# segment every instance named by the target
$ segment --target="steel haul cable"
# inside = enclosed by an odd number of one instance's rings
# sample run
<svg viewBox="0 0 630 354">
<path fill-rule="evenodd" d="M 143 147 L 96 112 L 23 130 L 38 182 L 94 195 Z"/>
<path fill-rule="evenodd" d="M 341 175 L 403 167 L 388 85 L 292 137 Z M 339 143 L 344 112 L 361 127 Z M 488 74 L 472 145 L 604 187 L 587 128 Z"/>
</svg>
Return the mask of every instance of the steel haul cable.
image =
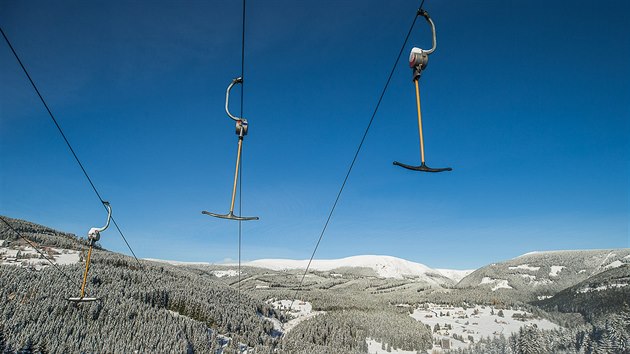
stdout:
<svg viewBox="0 0 630 354">
<path fill-rule="evenodd" d="M 353 158 L 332 206 L 326 220 L 310 258 L 306 268 L 302 276 L 297 289 L 296 289 L 289 308 L 291 310 L 299 292 L 302 288 L 305 277 L 307 274 L 316 253 L 329 224 L 351 173 L 373 122 L 389 85 L 401 56 L 414 27 L 417 19 L 419 15 L 419 11 L 417 11 L 405 38 L 394 63 L 374 109 L 368 124 L 357 148 Z M 425 2 L 423 0 L 419 8 L 420 10 Z"/>
<path fill-rule="evenodd" d="M 96 195 L 105 209 L 108 208 L 104 205 L 104 201 L 77 155 L 54 115 L 35 84 L 28 71 L 21 60 L 10 41 L 1 27 L 0 26 L 0 31 L 11 51 L 34 89 L 59 132 L 90 185 Z M 145 267 L 139 260 L 113 216 L 112 215 L 111 222 L 112 222 L 128 248 L 143 274 L 149 280 L 149 284 L 155 293 L 157 294 L 158 292 L 153 283 L 152 279 L 147 272 Z M 189 343 L 190 341 L 184 327 L 182 332 Z M 168 313 L 177 320 L 170 312 Z"/>
<path fill-rule="evenodd" d="M 241 303 L 241 268 L 242 236 L 242 222 L 240 219 L 238 222 L 238 311 L 240 312 L 242 304 Z M 244 79 L 245 55 L 245 36 L 246 14 L 246 0 L 243 0 L 242 13 L 242 21 L 241 66 L 241 73 L 240 77 Z M 239 174 L 239 215 L 243 216 L 242 209 L 242 194 L 243 174 L 242 169 L 243 161 L 241 156 Z M 241 84 L 240 109 L 240 117 L 244 117 L 244 80 Z M 239 331 L 241 331 L 240 315 L 239 317 Z"/>
</svg>

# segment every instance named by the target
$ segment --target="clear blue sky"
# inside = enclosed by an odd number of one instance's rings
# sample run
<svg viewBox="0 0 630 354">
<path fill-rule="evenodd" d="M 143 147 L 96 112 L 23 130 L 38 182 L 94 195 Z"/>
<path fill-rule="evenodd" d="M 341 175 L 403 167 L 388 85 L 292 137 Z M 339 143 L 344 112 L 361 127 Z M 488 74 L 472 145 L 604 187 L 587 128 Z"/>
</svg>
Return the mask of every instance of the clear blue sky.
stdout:
<svg viewBox="0 0 630 354">
<path fill-rule="evenodd" d="M 630 91 L 629 1 L 426 1 L 425 6 L 437 25 L 438 46 L 421 80 L 427 163 L 433 166 L 453 166 L 454 172 L 432 175 L 411 172 L 391 165 L 394 160 L 412 163 L 419 161 L 414 93 L 406 58 L 411 46 L 429 47 L 429 26 L 420 18 L 316 257 L 332 258 L 363 254 L 389 254 L 436 267 L 471 268 L 536 250 L 629 247 Z M 111 201 L 116 218 L 138 256 L 189 261 L 220 261 L 237 258 L 237 223 L 201 216 L 201 209 L 227 213 L 236 145 L 233 124 L 223 112 L 224 92 L 230 80 L 240 74 L 241 5 L 240 1 L 59 1 L 4 1 L 0 1 L 0 22 L 105 199 Z M 261 221 L 243 223 L 243 259 L 309 257 L 416 9 L 417 1 L 248 1 L 247 9 L 244 114 L 251 124 L 244 148 L 243 208 L 246 215 L 260 215 Z M 82 235 L 104 222 L 104 211 L 5 43 L 0 41 L 0 213 Z M 102 234 L 104 248 L 129 253 L 114 228 Z M 234 96 L 234 110 L 238 110 L 238 90 Z"/>
</svg>

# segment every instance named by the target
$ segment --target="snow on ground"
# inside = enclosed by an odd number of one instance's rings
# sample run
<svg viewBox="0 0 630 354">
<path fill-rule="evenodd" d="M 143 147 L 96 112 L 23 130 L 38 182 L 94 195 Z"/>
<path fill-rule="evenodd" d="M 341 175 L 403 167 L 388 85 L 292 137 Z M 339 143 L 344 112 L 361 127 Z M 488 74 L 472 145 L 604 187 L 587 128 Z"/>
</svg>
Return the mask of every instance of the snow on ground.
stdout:
<svg viewBox="0 0 630 354">
<path fill-rule="evenodd" d="M 567 267 L 563 266 L 551 266 L 551 270 L 550 271 L 549 276 L 556 277 L 558 276 L 559 272 L 563 271 L 561 270 Z"/>
<path fill-rule="evenodd" d="M 337 259 L 313 260 L 310 266 L 310 269 L 321 271 L 328 271 L 344 267 L 357 268 L 355 267 L 369 268 L 373 269 L 379 277 L 402 279 L 406 277 L 418 277 L 430 283 L 440 283 L 428 275 L 440 275 L 458 282 L 463 278 L 475 270 L 433 269 L 423 264 L 409 261 L 399 258 L 390 256 L 374 255 L 361 255 Z M 260 259 L 243 263 L 243 265 L 281 271 L 296 269 L 305 269 L 310 261 L 308 260 L 276 259 Z M 143 258 L 146 260 L 171 264 L 172 265 L 211 265 L 214 263 L 202 262 L 187 262 L 155 259 L 151 258 Z M 330 276 L 337 277 L 342 277 L 344 274 L 334 273 Z M 223 266 L 236 266 L 236 264 L 224 263 Z"/>
<path fill-rule="evenodd" d="M 433 278 L 427 275 L 442 275 L 448 277 L 448 274 L 457 277 L 461 277 L 463 272 L 470 272 L 444 269 L 438 271 L 423 264 L 409 261 L 395 257 L 378 255 L 361 255 L 338 259 L 318 260 L 313 260 L 311 264 L 310 269 L 321 271 L 328 271 L 343 267 L 361 267 L 373 269 L 379 277 L 402 279 L 406 276 L 417 277 L 431 283 L 439 283 Z M 294 269 L 305 269 L 310 260 L 272 259 L 261 259 L 245 263 L 245 265 L 256 267 L 265 268 L 280 271 Z"/>
<path fill-rule="evenodd" d="M 79 258 L 80 251 L 53 248 L 51 249 L 60 254 L 56 255 L 55 254 L 55 259 L 56 263 L 62 265 L 78 263 L 80 260 L 80 256 Z"/>
<path fill-rule="evenodd" d="M 224 353 L 225 348 L 229 345 L 232 340 L 232 338 L 228 336 L 223 334 L 217 333 L 216 338 L 216 343 L 219 347 L 214 354 L 220 354 Z M 184 318 L 192 322 L 196 321 L 190 317 L 183 315 L 178 312 L 166 309 L 166 311 L 174 317 L 179 318 Z M 245 343 L 239 343 L 240 352 L 244 354 L 248 353 L 250 349 L 254 349 L 252 347 L 248 347 Z M 214 329 L 209 329 L 209 331 L 214 331 Z"/>
<path fill-rule="evenodd" d="M 342 267 L 364 267 L 374 269 L 379 276 L 386 278 L 397 278 L 401 279 L 405 275 L 417 276 L 435 272 L 434 270 L 422 264 L 408 261 L 399 258 L 388 256 L 376 256 L 367 255 L 363 256 L 356 256 L 339 259 L 319 260 L 313 260 L 310 267 L 312 270 L 328 271 Z M 246 263 L 247 265 L 271 269 L 278 271 L 292 269 L 305 269 L 308 264 L 308 260 L 272 259 L 262 259 Z"/>
<path fill-rule="evenodd" d="M 540 268 L 541 267 L 529 266 L 529 264 L 524 264 L 522 265 L 514 266 L 510 266 L 509 269 L 512 270 L 521 270 L 534 271 L 538 271 Z"/>
<path fill-rule="evenodd" d="M 50 262 L 46 258 L 42 257 L 37 250 L 30 246 L 15 246 L 13 247 L 7 246 L 4 241 L 0 247 L 0 265 L 15 265 L 25 267 L 31 267 L 36 270 L 40 270 L 50 265 Z M 78 263 L 80 260 L 80 255 L 81 251 L 49 247 L 41 247 L 41 252 L 53 263 L 62 265 Z"/>
<path fill-rule="evenodd" d="M 192 262 L 180 261 L 166 260 L 150 258 L 143 258 L 143 260 L 151 261 L 156 262 L 165 263 L 173 265 L 184 265 L 182 266 L 191 265 L 213 265 L 213 263 L 205 262 Z"/>
<path fill-rule="evenodd" d="M 502 288 L 510 289 L 514 289 L 509 285 L 508 280 L 502 279 L 494 279 L 487 277 L 483 277 L 480 283 L 480 285 L 485 284 L 497 284 L 492 287 L 492 291 L 495 291 Z"/>
<path fill-rule="evenodd" d="M 451 349 L 460 348 L 467 348 L 470 344 L 467 336 L 472 336 L 476 343 L 482 338 L 498 336 L 502 334 L 507 337 L 512 333 L 518 332 L 520 328 L 526 325 L 534 324 L 540 329 L 553 329 L 559 327 L 546 319 L 533 318 L 532 314 L 522 311 L 510 309 L 501 309 L 503 317 L 499 316 L 499 309 L 488 306 L 478 306 L 466 309 L 459 307 L 443 306 L 429 303 L 426 308 L 416 309 L 410 316 L 426 325 L 431 325 L 432 332 L 438 323 L 441 329 L 433 333 L 434 339 L 446 338 L 450 340 Z M 527 319 L 523 321 L 515 319 L 513 315 L 518 313 L 517 317 L 524 314 Z M 464 341 L 453 339 L 453 333 L 463 337 Z"/>
<path fill-rule="evenodd" d="M 228 277 L 238 276 L 238 271 L 236 270 L 216 270 L 211 272 L 213 275 L 220 278 L 225 276 Z M 242 275 L 246 274 L 242 272 L 241 272 Z"/>
<path fill-rule="evenodd" d="M 442 275 L 457 282 L 461 281 L 461 279 L 462 279 L 473 272 L 474 272 L 474 269 L 470 270 L 464 270 L 444 269 L 434 269 Z"/>
<path fill-rule="evenodd" d="M 287 333 L 298 324 L 303 321 L 326 312 L 324 311 L 313 311 L 311 303 L 295 299 L 292 305 L 292 300 L 275 300 L 271 299 L 266 302 L 273 307 L 282 311 L 290 317 L 294 317 L 292 319 L 283 324 L 278 320 L 274 318 L 266 318 L 272 322 L 273 322 L 275 330 L 282 333 Z"/>
<path fill-rule="evenodd" d="M 368 348 L 367 354 L 390 354 L 388 353 L 397 354 L 417 354 L 417 351 L 407 351 L 399 349 L 390 348 L 390 352 L 385 349 L 382 349 L 382 342 L 380 342 L 368 337 L 366 341 Z"/>
<path fill-rule="evenodd" d="M 623 265 L 624 263 L 619 260 L 617 260 L 605 266 L 604 269 L 608 269 L 617 268 Z"/>
<path fill-rule="evenodd" d="M 582 288 L 577 290 L 576 293 L 585 293 L 597 291 L 601 291 L 613 288 L 620 288 L 630 285 L 626 283 L 614 283 L 612 284 L 602 285 L 594 288 L 588 287 Z"/>
</svg>

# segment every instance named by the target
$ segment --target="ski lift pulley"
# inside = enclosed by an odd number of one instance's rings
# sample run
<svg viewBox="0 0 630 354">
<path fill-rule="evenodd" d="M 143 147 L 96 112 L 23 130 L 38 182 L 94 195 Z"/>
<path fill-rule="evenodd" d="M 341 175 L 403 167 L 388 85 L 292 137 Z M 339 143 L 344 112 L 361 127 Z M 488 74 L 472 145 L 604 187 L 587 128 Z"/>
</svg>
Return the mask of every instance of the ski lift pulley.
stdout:
<svg viewBox="0 0 630 354">
<path fill-rule="evenodd" d="M 236 122 L 236 133 L 238 137 L 237 157 L 233 185 L 230 207 L 228 214 L 219 214 L 206 211 L 202 211 L 202 214 L 224 219 L 236 220 L 240 221 L 257 220 L 260 218 L 256 217 L 247 217 L 234 215 L 234 210 L 236 191 L 237 187 L 242 147 L 244 137 L 248 132 L 248 121 L 244 118 L 235 116 L 229 112 L 229 98 L 230 92 L 234 85 L 243 83 L 243 79 L 239 77 L 232 80 L 226 91 L 225 110 L 228 116 L 229 117 Z"/>
<path fill-rule="evenodd" d="M 112 211 L 109 202 L 104 201 L 103 204 L 106 208 L 108 210 L 108 214 L 106 223 L 103 227 L 97 228 L 95 227 L 90 229 L 88 233 L 89 248 L 86 260 L 86 265 L 84 273 L 80 296 L 81 297 L 71 297 L 66 300 L 77 303 L 87 302 L 91 302 L 99 300 L 98 298 L 94 297 L 85 297 L 85 290 L 90 263 L 93 246 L 94 243 L 100 240 L 100 233 L 104 231 L 109 227 L 111 218 Z"/>
<path fill-rule="evenodd" d="M 432 33 L 432 48 L 427 50 L 416 47 L 412 48 L 409 58 L 409 65 L 413 70 L 413 81 L 415 86 L 418 121 L 418 127 L 420 143 L 421 165 L 415 166 L 402 163 L 396 161 L 392 164 L 411 170 L 425 172 L 437 172 L 452 171 L 452 168 L 448 167 L 444 168 L 432 168 L 426 165 L 425 160 L 424 142 L 422 124 L 422 116 L 420 103 L 419 80 L 422 73 L 426 68 L 428 64 L 429 55 L 435 51 L 436 47 L 436 32 L 434 23 L 426 10 L 420 9 L 418 11 L 418 15 L 424 17 L 431 27 Z"/>
</svg>

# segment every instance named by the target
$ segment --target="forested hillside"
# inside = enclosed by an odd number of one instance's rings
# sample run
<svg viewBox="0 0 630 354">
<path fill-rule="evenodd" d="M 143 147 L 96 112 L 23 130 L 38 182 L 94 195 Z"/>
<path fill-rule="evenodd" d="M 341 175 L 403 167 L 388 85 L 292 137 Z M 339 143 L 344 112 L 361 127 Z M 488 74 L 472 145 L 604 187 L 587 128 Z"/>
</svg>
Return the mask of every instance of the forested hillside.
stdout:
<svg viewBox="0 0 630 354">
<path fill-rule="evenodd" d="M 549 310 L 556 310 L 564 312 L 575 312 L 580 313 L 590 320 L 604 320 L 612 314 L 622 312 L 630 303 L 630 263 L 616 268 L 609 269 L 573 286 L 563 290 L 552 297 L 535 303 L 536 305 Z"/>
<path fill-rule="evenodd" d="M 135 259 L 106 251 L 93 252 L 87 289 L 90 296 L 97 296 L 101 301 L 76 305 L 67 301 L 67 297 L 78 296 L 84 266 L 80 263 L 58 266 L 70 279 L 53 266 L 39 271 L 15 266 L 0 266 L 0 309 L 2 345 L 8 353 L 28 347 L 53 352 L 208 352 L 227 336 L 250 347 L 270 347 L 275 340 L 272 335 L 273 325 L 261 316 L 283 319 L 281 315 L 266 304 L 242 293 L 239 301 L 235 301 L 239 296 L 235 289 L 191 269 L 143 261 L 140 266 Z M 50 243 L 55 245 L 78 246 L 81 242 L 66 234 L 25 222 L 16 222 L 22 232 L 42 245 Z M 3 228 L 0 239 L 7 239 L 10 232 Z"/>
<path fill-rule="evenodd" d="M 67 252 L 65 258 L 55 259 L 56 266 L 45 266 L 46 259 L 36 259 L 42 266 L 32 266 L 36 253 L 27 252 L 29 246 L 6 227 L 0 228 L 0 240 L 11 240 L 0 244 L 0 256 L 13 259 L 0 265 L 0 352 L 139 352 L 236 353 L 245 348 L 250 353 L 365 353 L 369 350 L 420 352 L 440 350 L 458 353 L 550 353 L 628 353 L 630 346 L 630 293 L 630 249 L 535 253 L 482 268 L 466 277 L 455 287 L 451 281 L 437 286 L 419 277 L 386 278 L 365 267 L 344 267 L 310 272 L 297 293 L 303 271 L 243 267 L 240 278 L 235 266 L 199 264 L 175 264 L 141 260 L 100 249 L 94 250 L 87 286 L 88 295 L 100 300 L 81 304 L 69 303 L 66 298 L 78 295 L 83 273 L 85 240 L 75 236 L 21 220 L 10 219 L 11 224 L 50 256 L 57 256 L 56 252 Z M 297 312 L 287 306 L 297 294 L 296 305 L 309 308 L 309 312 Z M 449 331 L 445 324 L 447 320 L 463 329 Z M 537 328 L 535 324 L 550 322 L 553 327 Z M 509 319 L 500 318 L 499 311 L 511 314 Z M 427 323 L 439 324 L 443 329 L 427 327 Z M 541 294 L 551 297 L 543 301 L 536 301 Z M 430 307 L 446 309 L 431 313 Z"/>
<path fill-rule="evenodd" d="M 87 241 L 73 234 L 59 231 L 42 225 L 19 219 L 2 216 L 2 218 L 9 222 L 13 228 L 23 236 L 28 238 L 32 242 L 51 247 L 57 247 L 69 249 L 74 249 L 82 246 L 87 245 Z M 0 221 L 0 239 L 20 243 L 24 242 L 16 233 L 12 232 L 8 226 L 4 223 Z M 94 247 L 100 248 L 98 242 Z"/>
<path fill-rule="evenodd" d="M 586 250 L 564 251 L 534 252 L 509 260 L 493 264 L 480 268 L 464 278 L 456 286 L 461 289 L 468 288 L 483 288 L 493 293 L 507 293 L 510 297 L 523 301 L 532 301 L 552 296 L 563 289 L 574 285 L 594 275 L 630 262 L 630 249 Z"/>
</svg>

